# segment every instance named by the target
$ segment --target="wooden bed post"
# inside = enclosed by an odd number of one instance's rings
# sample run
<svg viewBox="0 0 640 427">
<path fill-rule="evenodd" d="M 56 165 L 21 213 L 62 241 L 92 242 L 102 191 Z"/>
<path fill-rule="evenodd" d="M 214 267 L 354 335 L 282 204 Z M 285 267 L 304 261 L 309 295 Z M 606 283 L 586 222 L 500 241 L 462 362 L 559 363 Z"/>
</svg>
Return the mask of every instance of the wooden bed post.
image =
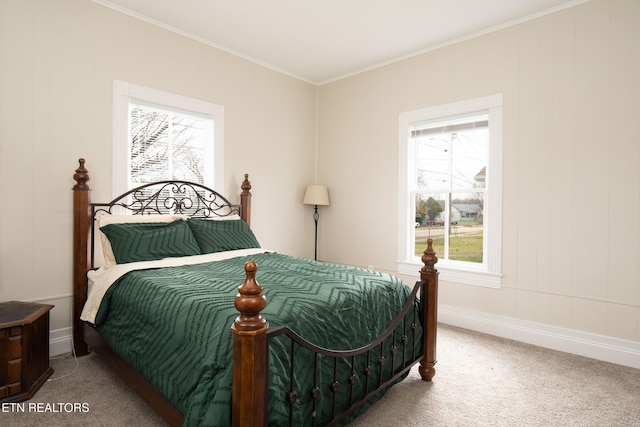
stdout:
<svg viewBox="0 0 640 427">
<path fill-rule="evenodd" d="M 424 342 L 425 354 L 423 358 L 420 362 L 419 372 L 424 381 L 431 381 L 435 374 L 436 355 L 437 313 L 438 279 L 439 273 L 434 266 L 437 263 L 438 259 L 432 246 L 433 242 L 433 238 L 427 238 L 427 246 L 421 259 L 424 265 L 420 271 L 421 280 L 425 280 L 426 284 L 422 291 L 421 300 L 424 302 L 422 307 L 425 327 L 424 332 Z"/>
<path fill-rule="evenodd" d="M 88 172 L 84 166 L 85 162 L 84 158 L 80 158 L 78 168 L 73 176 L 76 183 L 73 188 L 73 225 L 74 229 L 73 248 L 73 291 L 74 295 L 73 304 L 73 342 L 76 355 L 81 356 L 88 354 L 88 348 L 83 335 L 83 323 L 80 319 L 80 315 L 87 297 L 87 273 L 89 269 L 88 262 L 88 241 L 90 224 L 89 201 L 89 193 L 90 189 L 87 183 L 90 179 Z"/>
<path fill-rule="evenodd" d="M 257 266 L 255 262 L 249 260 L 245 265 L 246 278 L 243 284 L 238 288 L 239 292 L 235 299 L 235 307 L 240 313 L 231 328 L 233 335 L 233 375 L 232 398 L 232 426 L 237 427 L 254 427 L 266 425 L 266 405 L 267 347 L 266 333 L 268 328 L 268 322 L 259 314 L 266 305 L 266 299 L 262 292 L 263 288 L 255 280 Z"/>
<path fill-rule="evenodd" d="M 252 194 L 250 193 L 251 185 L 248 179 L 248 174 L 244 174 L 244 179 L 241 185 L 242 191 L 240 197 L 240 201 L 242 213 L 242 218 L 250 227 L 251 209 L 251 200 Z"/>
</svg>

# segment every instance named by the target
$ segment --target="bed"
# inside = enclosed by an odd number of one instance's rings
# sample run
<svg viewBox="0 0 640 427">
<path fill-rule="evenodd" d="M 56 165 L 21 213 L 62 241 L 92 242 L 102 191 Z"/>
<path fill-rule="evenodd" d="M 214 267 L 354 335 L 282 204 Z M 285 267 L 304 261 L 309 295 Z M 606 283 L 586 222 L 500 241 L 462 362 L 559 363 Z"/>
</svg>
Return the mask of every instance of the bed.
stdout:
<svg viewBox="0 0 640 427">
<path fill-rule="evenodd" d="M 297 258 L 262 248 L 250 229 L 251 205 L 251 184 L 245 174 L 238 205 L 213 190 L 197 184 L 180 181 L 166 181 L 138 187 L 105 204 L 90 202 L 89 175 L 82 158 L 74 174 L 73 207 L 74 352 L 80 357 L 94 351 L 170 425 L 227 425 L 240 426 L 277 425 L 343 425 L 361 413 L 418 364 L 422 380 L 429 381 L 435 376 L 438 273 L 434 266 L 438 259 L 428 238 L 419 279 L 412 289 L 396 277 L 370 270 Z"/>
</svg>

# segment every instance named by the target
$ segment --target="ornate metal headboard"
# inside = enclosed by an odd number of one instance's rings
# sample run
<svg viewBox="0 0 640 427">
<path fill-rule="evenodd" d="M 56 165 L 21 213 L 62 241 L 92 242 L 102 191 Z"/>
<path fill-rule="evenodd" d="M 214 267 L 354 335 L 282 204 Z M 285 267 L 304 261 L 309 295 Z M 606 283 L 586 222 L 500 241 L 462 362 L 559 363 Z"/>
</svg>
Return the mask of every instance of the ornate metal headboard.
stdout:
<svg viewBox="0 0 640 427">
<path fill-rule="evenodd" d="M 242 216 L 242 206 L 232 204 L 224 197 L 214 190 L 197 183 L 182 181 L 160 181 L 139 186 L 119 196 L 110 202 L 106 203 L 91 203 L 96 214 L 98 211 L 113 215 L 117 211 L 138 215 L 165 214 L 184 214 L 191 217 L 207 218 L 228 216 L 234 214 Z"/>
<path fill-rule="evenodd" d="M 236 215 L 244 219 L 241 205 L 231 203 L 223 196 L 214 190 L 198 183 L 176 180 L 166 180 L 142 185 L 130 190 L 107 203 L 90 203 L 91 232 L 90 251 L 90 267 L 95 269 L 96 227 L 96 219 L 101 215 L 123 214 L 140 215 L 166 215 L 179 214 L 199 218 L 225 217 Z M 249 182 L 246 174 L 243 186 Z"/>
</svg>

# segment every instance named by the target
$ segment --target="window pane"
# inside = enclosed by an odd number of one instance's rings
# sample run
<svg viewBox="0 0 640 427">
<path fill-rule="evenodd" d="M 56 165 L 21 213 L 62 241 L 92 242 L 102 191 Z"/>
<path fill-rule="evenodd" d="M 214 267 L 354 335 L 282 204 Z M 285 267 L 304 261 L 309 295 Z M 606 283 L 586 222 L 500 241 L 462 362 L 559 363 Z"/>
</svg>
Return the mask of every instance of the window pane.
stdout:
<svg viewBox="0 0 640 427">
<path fill-rule="evenodd" d="M 167 109 L 131 102 L 130 107 L 130 123 L 131 145 L 130 149 L 131 175 L 131 184 L 139 184 L 163 180 L 183 180 L 204 183 L 204 158 L 206 138 L 206 128 L 211 120 L 200 116 L 181 113 Z"/>
<path fill-rule="evenodd" d="M 439 194 L 428 194 L 422 193 L 416 195 L 415 232 L 414 253 L 421 257 L 426 247 L 426 241 L 429 236 L 433 239 L 433 248 L 439 256 L 444 256 L 444 243 L 445 231 L 444 227 L 445 209 L 445 195 Z"/>
<path fill-rule="evenodd" d="M 196 116 L 186 116 L 174 115 L 171 135 L 172 141 L 173 171 L 172 170 L 173 179 L 185 180 L 204 184 L 204 166 L 205 136 L 205 120 Z"/>
<path fill-rule="evenodd" d="M 452 189 L 463 189 L 485 187 L 485 174 L 489 149 L 488 127 L 482 127 L 451 133 L 452 149 Z"/>
<path fill-rule="evenodd" d="M 130 126 L 131 144 L 130 149 L 131 171 L 131 182 L 137 184 L 166 179 L 166 164 L 168 157 L 168 145 L 166 139 L 166 130 L 168 126 L 168 115 L 155 110 L 138 105 L 132 105 L 130 112 Z"/>
<path fill-rule="evenodd" d="M 415 145 L 416 165 L 416 188 L 422 190 L 445 190 L 466 189 L 484 187 L 484 177 L 487 163 L 489 146 L 489 136 L 487 114 L 471 117 L 465 120 L 459 119 L 453 124 L 448 121 L 432 124 L 428 128 L 424 125 L 414 127 L 411 131 L 411 142 Z"/>
<path fill-rule="evenodd" d="M 446 134 L 438 134 L 422 135 L 415 138 L 417 157 L 417 188 L 421 190 L 428 190 L 449 189 L 451 186 L 450 162 L 451 164 L 450 149 L 450 142 Z"/>
<path fill-rule="evenodd" d="M 477 263 L 483 263 L 483 241 L 484 237 L 483 228 L 483 217 L 484 193 L 461 193 L 452 195 L 451 202 L 449 229 L 449 259 Z"/>
</svg>

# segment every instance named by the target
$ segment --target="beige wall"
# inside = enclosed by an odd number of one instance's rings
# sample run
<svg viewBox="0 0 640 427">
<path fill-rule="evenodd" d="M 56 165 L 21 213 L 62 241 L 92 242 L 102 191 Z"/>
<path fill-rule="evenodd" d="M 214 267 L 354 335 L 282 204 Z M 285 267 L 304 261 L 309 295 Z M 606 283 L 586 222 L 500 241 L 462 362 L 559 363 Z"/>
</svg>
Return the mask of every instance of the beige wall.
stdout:
<svg viewBox="0 0 640 427">
<path fill-rule="evenodd" d="M 399 112 L 499 93 L 504 95 L 503 207 L 503 287 L 499 290 L 442 282 L 440 302 L 448 305 L 640 342 L 640 135 L 638 129 L 640 90 L 640 3 L 636 0 L 597 0 L 319 87 L 319 180 L 331 189 L 332 205 L 322 213 L 320 258 L 395 272 L 397 238 L 398 116 Z"/>
<path fill-rule="evenodd" d="M 85 157 L 91 175 L 92 199 L 104 201 L 111 199 L 112 101 L 112 83 L 115 79 L 224 105 L 225 111 L 225 193 L 236 198 L 244 172 L 249 173 L 253 183 L 253 228 L 263 246 L 299 256 L 313 256 L 311 213 L 301 203 L 305 185 L 314 181 L 316 87 L 85 0 L 0 0 L 0 96 L 0 195 L 0 300 L 31 300 L 55 304 L 51 326 L 53 330 L 69 327 L 71 316 L 71 199 L 72 175 L 79 157 Z"/>
</svg>

